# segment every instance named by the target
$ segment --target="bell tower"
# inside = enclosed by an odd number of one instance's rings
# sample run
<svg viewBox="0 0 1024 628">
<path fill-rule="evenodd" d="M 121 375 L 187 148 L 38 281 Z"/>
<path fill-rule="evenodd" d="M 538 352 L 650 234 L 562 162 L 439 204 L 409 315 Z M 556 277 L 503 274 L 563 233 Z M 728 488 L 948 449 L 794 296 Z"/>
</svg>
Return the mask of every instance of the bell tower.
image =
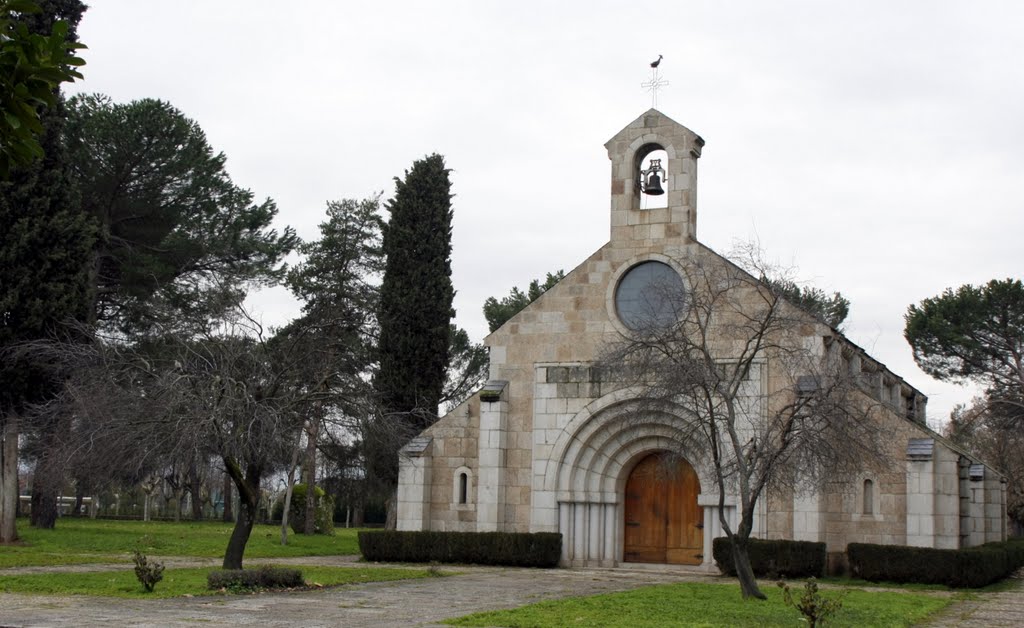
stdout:
<svg viewBox="0 0 1024 628">
<path fill-rule="evenodd" d="M 677 238 L 685 240 L 696 239 L 697 161 L 705 144 L 702 138 L 657 110 L 652 108 L 635 120 L 605 144 L 612 166 L 611 197 L 611 240 L 641 242 Z M 660 196 L 659 190 L 665 195 L 667 206 L 648 208 L 645 196 Z M 664 151 L 665 159 L 660 164 L 646 163 L 644 159 L 656 151 Z"/>
</svg>

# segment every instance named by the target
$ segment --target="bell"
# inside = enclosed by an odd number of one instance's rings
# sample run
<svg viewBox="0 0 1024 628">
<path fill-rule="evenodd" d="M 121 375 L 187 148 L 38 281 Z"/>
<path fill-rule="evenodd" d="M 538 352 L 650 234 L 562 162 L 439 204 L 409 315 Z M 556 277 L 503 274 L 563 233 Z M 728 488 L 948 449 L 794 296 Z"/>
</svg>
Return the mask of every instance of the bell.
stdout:
<svg viewBox="0 0 1024 628">
<path fill-rule="evenodd" d="M 653 171 L 648 174 L 644 188 L 644 194 L 655 196 L 664 194 L 664 190 L 661 186 L 661 181 L 657 171 Z"/>
</svg>

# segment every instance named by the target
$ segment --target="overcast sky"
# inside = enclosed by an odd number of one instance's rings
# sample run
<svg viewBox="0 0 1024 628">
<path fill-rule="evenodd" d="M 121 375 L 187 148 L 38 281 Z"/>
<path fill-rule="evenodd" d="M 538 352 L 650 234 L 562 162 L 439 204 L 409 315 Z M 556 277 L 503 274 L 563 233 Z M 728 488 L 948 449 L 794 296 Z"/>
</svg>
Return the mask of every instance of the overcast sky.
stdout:
<svg viewBox="0 0 1024 628">
<path fill-rule="evenodd" d="M 864 1 L 550 2 L 408 2 L 168 0 L 92 0 L 79 30 L 86 52 L 85 78 L 67 91 L 104 93 L 121 102 L 147 97 L 166 99 L 202 126 L 215 150 L 225 152 L 233 181 L 277 202 L 280 225 L 293 225 L 303 238 L 316 238 L 327 200 L 393 193 L 393 179 L 424 155 L 440 152 L 453 170 L 455 220 L 453 263 L 457 320 L 478 341 L 487 332 L 481 302 L 555 269 L 570 270 L 608 240 L 610 167 L 603 143 L 652 105 L 639 83 L 651 78 L 648 63 L 662 54 L 661 75 L 671 83 L 659 94 L 658 109 L 707 140 L 699 166 L 698 240 L 723 253 L 737 241 L 757 239 L 766 253 L 820 288 L 840 291 L 853 302 L 847 336 L 930 397 L 929 416 L 934 426 L 972 389 L 936 382 L 917 368 L 902 334 L 905 308 L 948 287 L 1022 275 L 1024 219 L 1024 5 L 1019 2 Z M 288 321 L 298 309 L 285 290 L 277 288 L 254 297 L 253 306 L 270 325 Z"/>
</svg>

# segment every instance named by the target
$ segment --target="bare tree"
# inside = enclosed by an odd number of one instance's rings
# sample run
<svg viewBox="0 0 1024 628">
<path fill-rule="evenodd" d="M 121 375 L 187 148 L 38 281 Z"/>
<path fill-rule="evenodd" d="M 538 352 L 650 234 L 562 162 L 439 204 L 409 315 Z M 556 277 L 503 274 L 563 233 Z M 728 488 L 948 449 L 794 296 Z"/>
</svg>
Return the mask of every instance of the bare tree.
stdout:
<svg viewBox="0 0 1024 628">
<path fill-rule="evenodd" d="M 756 505 L 770 489 L 802 490 L 879 458 L 878 433 L 868 398 L 860 393 L 838 356 L 840 341 L 826 325 L 787 301 L 765 280 L 769 270 L 748 247 L 745 259 L 750 273 L 705 249 L 698 249 L 679 275 L 672 272 L 640 289 L 629 304 L 619 307 L 630 309 L 625 319 L 629 332 L 607 346 L 600 363 L 604 378 L 638 390 L 637 422 L 645 412 L 669 409 L 678 419 L 674 453 L 689 457 L 702 456 L 717 485 L 720 524 L 730 541 L 743 597 L 763 598 L 752 572 L 748 551 Z M 731 522 L 726 514 L 726 495 L 736 498 L 739 520 Z"/>
<path fill-rule="evenodd" d="M 167 471 L 177 469 L 197 456 L 217 456 L 240 496 L 241 509 L 225 553 L 224 568 L 241 568 L 245 547 L 258 515 L 262 480 L 285 460 L 302 422 L 300 411 L 307 402 L 307 389 L 297 387 L 291 376 L 301 356 L 287 352 L 288 346 L 271 348 L 263 339 L 262 328 L 243 315 L 231 326 L 203 338 L 184 339 L 173 335 L 156 337 L 130 346 L 96 338 L 90 343 L 43 342 L 24 348 L 40 359 L 68 372 L 67 384 L 62 393 L 48 403 L 33 409 L 37 417 L 71 417 L 71 428 L 62 433 L 68 447 L 115 455 L 125 464 L 161 471 L 154 486 L 172 476 L 179 487 L 182 479 Z"/>
<path fill-rule="evenodd" d="M 241 569 L 245 547 L 258 516 L 262 480 L 288 456 L 288 445 L 303 422 L 299 413 L 303 394 L 288 381 L 288 359 L 269 350 L 258 329 L 254 335 L 232 334 L 193 343 L 178 343 L 170 348 L 174 366 L 167 364 L 156 380 L 162 386 L 158 395 L 174 401 L 164 406 L 172 409 L 175 440 L 184 448 L 202 447 L 220 458 L 240 497 L 241 508 L 226 550 L 223 565 L 225 569 Z"/>
</svg>

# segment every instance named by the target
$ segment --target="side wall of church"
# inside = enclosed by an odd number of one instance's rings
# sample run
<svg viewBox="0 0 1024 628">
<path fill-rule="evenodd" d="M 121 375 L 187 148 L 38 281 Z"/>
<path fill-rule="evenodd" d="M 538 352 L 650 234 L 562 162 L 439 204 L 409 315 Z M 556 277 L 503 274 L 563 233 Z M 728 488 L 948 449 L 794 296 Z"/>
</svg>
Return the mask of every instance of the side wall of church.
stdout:
<svg viewBox="0 0 1024 628">
<path fill-rule="evenodd" d="M 770 495 L 767 537 L 825 542 L 830 554 L 843 553 L 849 543 L 893 544 L 952 549 L 1006 539 L 1004 492 L 994 487 L 1002 486 L 999 474 L 985 465 L 956 450 L 932 432 L 905 417 L 893 407 L 879 406 L 877 410 L 882 442 L 887 448 L 879 465 L 865 465 L 865 469 L 853 477 L 831 479 L 821 491 L 797 494 L 792 491 L 776 491 Z M 927 453 L 911 455 L 908 446 L 911 441 L 925 441 Z"/>
<path fill-rule="evenodd" d="M 437 531 L 476 531 L 477 511 L 478 452 L 479 424 L 481 404 L 478 395 L 474 395 L 449 413 L 423 434 L 433 439 L 433 450 L 430 463 L 431 471 L 429 529 Z M 467 473 L 466 503 L 459 503 L 458 472 Z"/>
</svg>

